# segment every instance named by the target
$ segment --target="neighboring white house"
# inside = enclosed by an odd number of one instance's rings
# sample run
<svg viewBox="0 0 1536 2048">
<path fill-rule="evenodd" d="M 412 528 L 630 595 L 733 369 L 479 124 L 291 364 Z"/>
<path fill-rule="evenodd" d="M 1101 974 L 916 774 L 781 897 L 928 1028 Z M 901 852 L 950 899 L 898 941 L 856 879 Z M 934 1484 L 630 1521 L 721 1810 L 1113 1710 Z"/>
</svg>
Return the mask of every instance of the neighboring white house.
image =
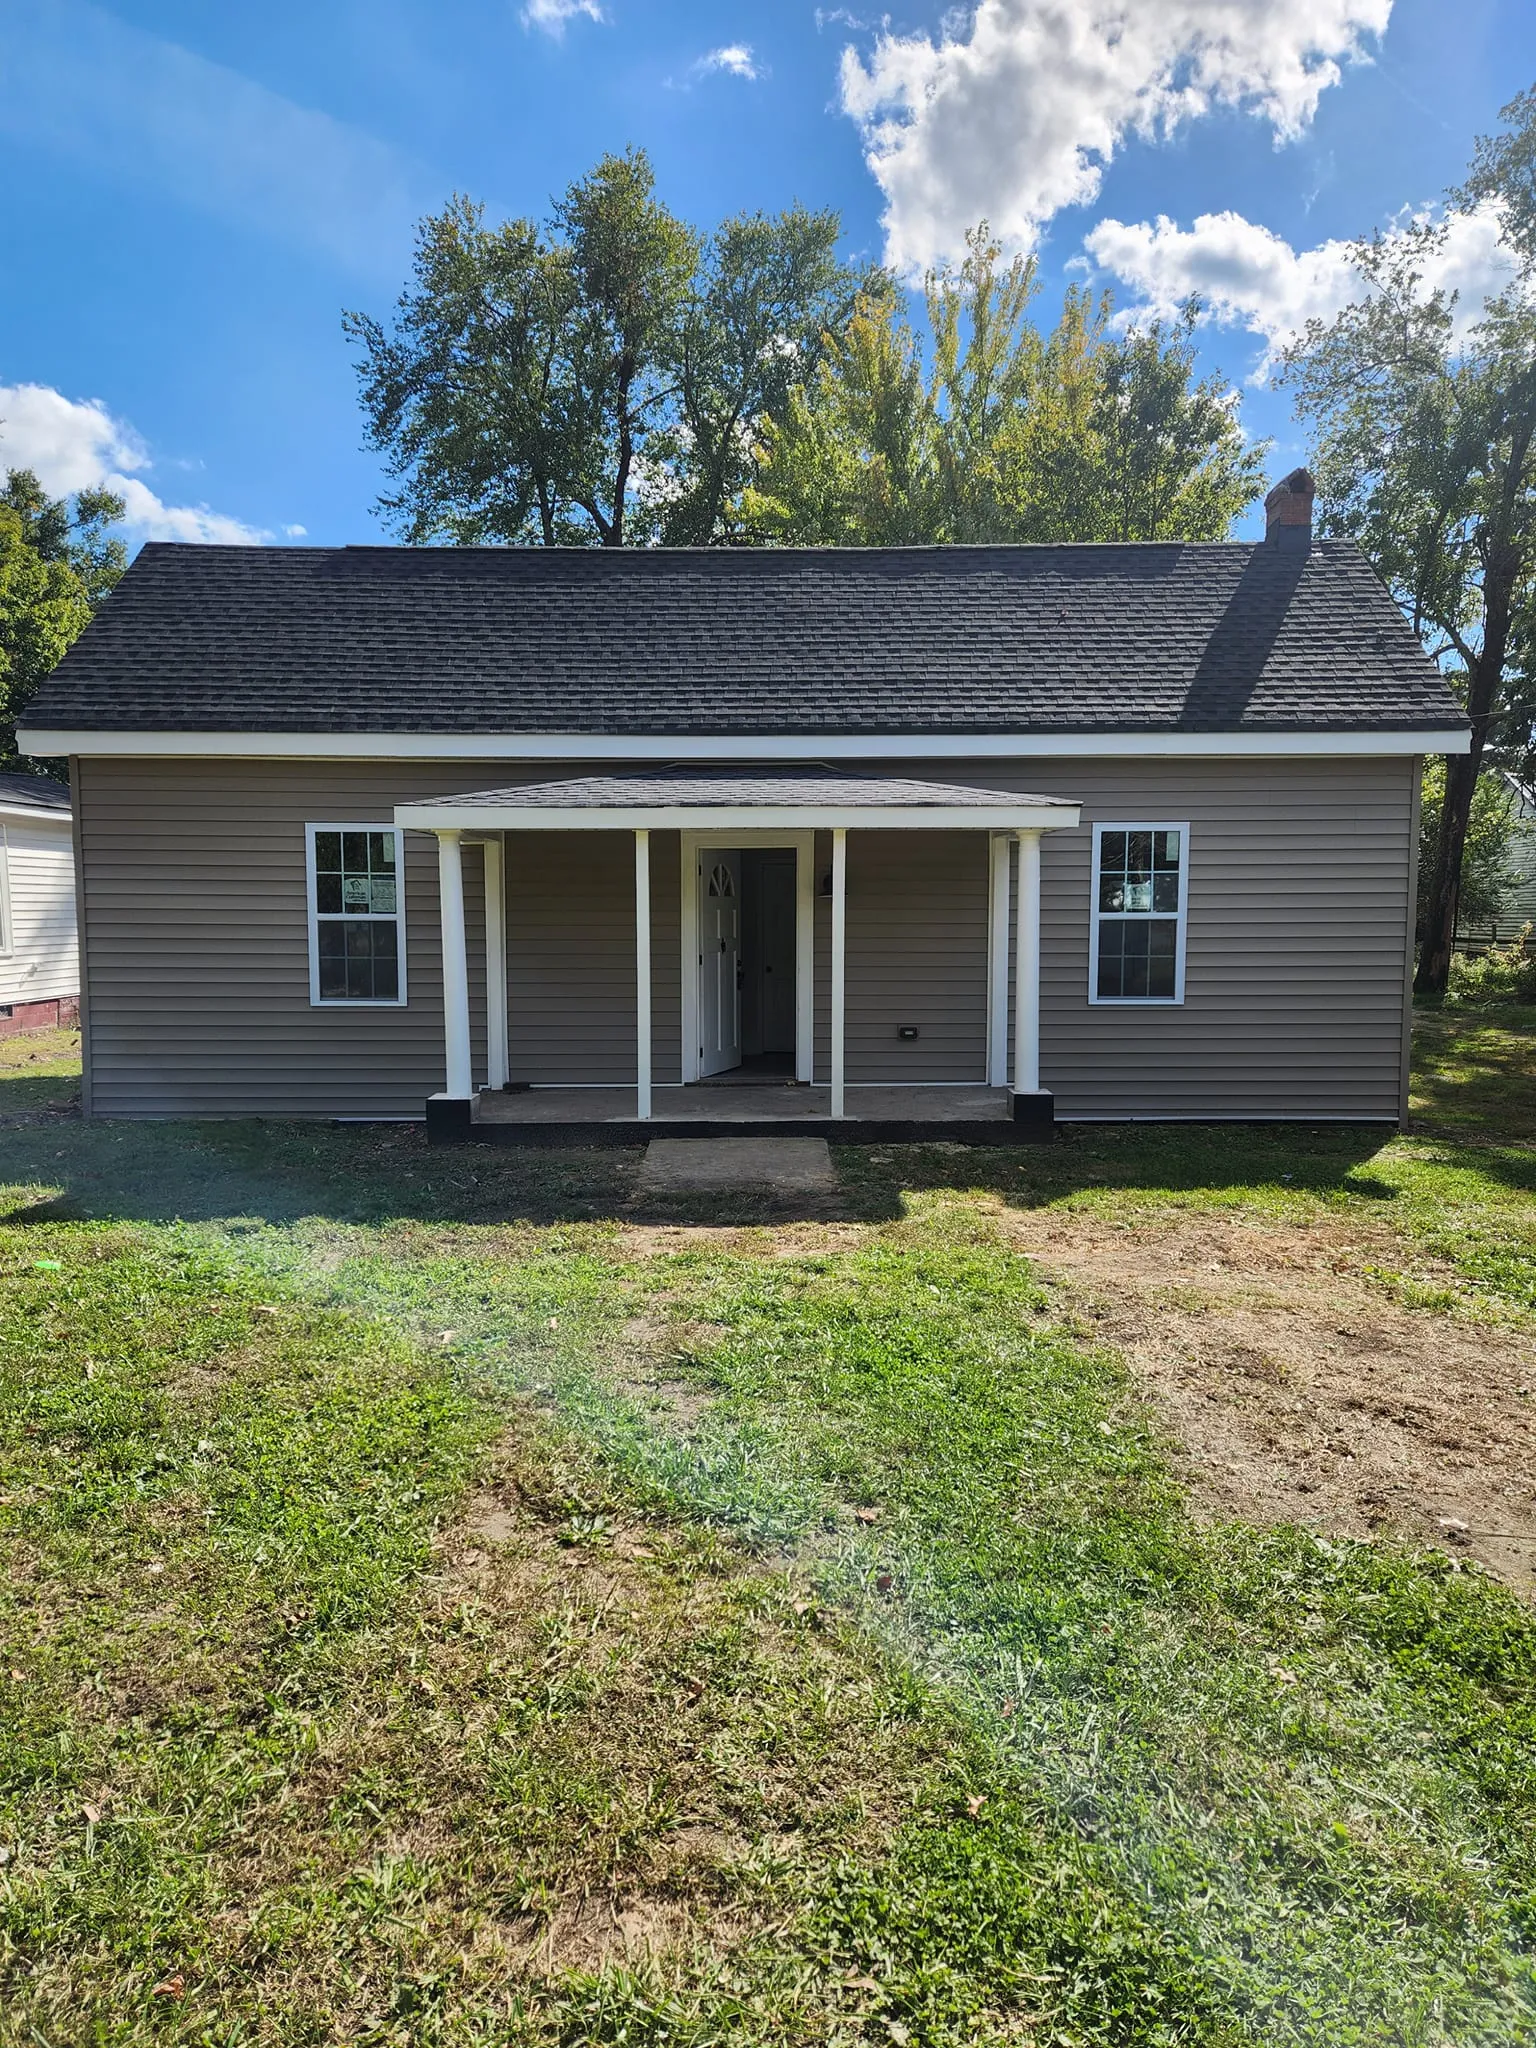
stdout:
<svg viewBox="0 0 1536 2048">
<path fill-rule="evenodd" d="M 71 799 L 67 785 L 33 775 L 0 775 L 0 1035 L 78 1021 L 79 983 Z"/>
<path fill-rule="evenodd" d="M 1510 778 L 1516 823 L 1511 838 L 1508 859 L 1510 878 L 1503 897 L 1497 922 L 1500 937 L 1508 939 L 1526 923 L 1536 923 L 1536 803 L 1525 789 Z"/>
<path fill-rule="evenodd" d="M 1511 796 L 1513 826 L 1505 861 L 1507 877 L 1494 918 L 1478 923 L 1463 921 L 1458 926 L 1458 940 L 1476 949 L 1488 944 L 1508 943 L 1528 924 L 1536 925 L 1536 800 L 1513 776 L 1503 775 Z"/>
</svg>

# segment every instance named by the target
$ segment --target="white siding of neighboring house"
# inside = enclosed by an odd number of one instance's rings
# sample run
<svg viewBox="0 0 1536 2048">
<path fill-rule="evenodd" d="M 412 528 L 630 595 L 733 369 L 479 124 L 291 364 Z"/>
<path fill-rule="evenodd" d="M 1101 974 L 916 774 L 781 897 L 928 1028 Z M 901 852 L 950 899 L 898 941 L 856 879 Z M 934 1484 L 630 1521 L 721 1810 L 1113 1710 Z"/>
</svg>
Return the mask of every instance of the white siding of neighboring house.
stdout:
<svg viewBox="0 0 1536 2048">
<path fill-rule="evenodd" d="M 39 815 L 36 819 L 0 814 L 0 1004 L 41 1002 L 78 996 L 80 984 L 77 945 L 73 848 L 69 817 Z"/>
<path fill-rule="evenodd" d="M 1501 938 L 1526 922 L 1536 923 L 1536 807 L 1522 797 L 1517 808 L 1517 825 L 1512 837 L 1509 855 L 1511 881 L 1501 905 L 1498 921 Z"/>
<path fill-rule="evenodd" d="M 1517 784 L 1510 783 L 1514 804 L 1514 826 L 1505 860 L 1509 879 L 1501 894 L 1498 911 L 1491 922 L 1474 923 L 1462 920 L 1458 928 L 1458 938 L 1476 947 L 1491 942 L 1508 942 L 1528 922 L 1536 925 L 1536 806 Z"/>
</svg>

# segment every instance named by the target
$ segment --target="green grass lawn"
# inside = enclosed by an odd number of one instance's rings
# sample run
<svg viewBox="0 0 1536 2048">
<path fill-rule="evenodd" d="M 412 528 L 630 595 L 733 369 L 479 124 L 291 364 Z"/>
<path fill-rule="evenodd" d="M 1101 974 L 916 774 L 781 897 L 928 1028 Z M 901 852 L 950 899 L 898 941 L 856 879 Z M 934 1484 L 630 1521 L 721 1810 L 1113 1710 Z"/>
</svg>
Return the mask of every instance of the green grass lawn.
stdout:
<svg viewBox="0 0 1536 2048">
<path fill-rule="evenodd" d="M 80 1033 L 75 1029 L 19 1033 L 0 1039 L 0 1119 L 22 1113 L 64 1109 L 78 1097 L 80 1069 Z"/>
<path fill-rule="evenodd" d="M 844 1152 L 828 1212 L 800 1218 L 753 1200 L 642 1206 L 631 1155 L 426 1150 L 414 1132 L 279 1125 L 84 1125 L 67 1117 L 67 1046 L 0 1060 L 0 2043 L 793 2044 L 1536 2044 L 1536 1627 L 1516 1599 L 1457 1556 L 1194 1518 L 1123 1363 L 1068 1317 L 1002 1227 L 1018 1211 L 1091 1212 L 1136 1233 L 1195 1210 L 1273 1226 L 1358 1221 L 1373 1283 L 1421 1314 L 1536 1331 L 1536 1017 L 1444 1012 L 1422 1020 L 1414 1132 L 1084 1128 L 1049 1150 Z"/>
</svg>

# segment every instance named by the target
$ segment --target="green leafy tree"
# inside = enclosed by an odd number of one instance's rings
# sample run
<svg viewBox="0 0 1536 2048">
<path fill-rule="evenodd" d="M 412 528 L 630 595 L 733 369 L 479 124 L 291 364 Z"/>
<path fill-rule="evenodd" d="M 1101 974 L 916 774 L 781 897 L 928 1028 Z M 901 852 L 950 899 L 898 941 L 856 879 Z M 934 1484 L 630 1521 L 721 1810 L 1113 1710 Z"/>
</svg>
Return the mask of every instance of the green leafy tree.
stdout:
<svg viewBox="0 0 1536 2048">
<path fill-rule="evenodd" d="M 1247 446 L 1220 385 L 1194 380 L 1193 309 L 1173 327 L 1158 323 L 1122 338 L 1111 331 L 1109 300 L 1070 290 L 1055 328 L 1043 334 L 1030 315 L 1037 286 L 1032 262 L 1008 262 L 983 227 L 974 231 L 959 269 L 931 274 L 923 292 L 930 342 L 926 350 L 888 280 L 865 292 L 846 331 L 830 340 L 816 371 L 767 430 L 759 475 L 743 511 L 761 537 L 801 543 L 849 544 L 1222 538 L 1260 489 L 1265 448 Z"/>
<path fill-rule="evenodd" d="M 346 330 L 361 349 L 358 367 L 368 436 L 398 483 L 381 507 L 408 541 L 624 545 L 633 541 L 708 542 L 729 538 L 759 429 L 815 357 L 824 332 L 848 314 L 859 280 L 836 259 L 837 215 L 800 210 L 730 219 L 707 242 L 656 200 L 651 166 L 642 151 L 605 158 L 554 205 L 545 227 L 524 219 L 489 228 L 478 205 L 460 197 L 420 228 L 413 277 L 389 328 L 361 312 L 346 315 Z"/>
<path fill-rule="evenodd" d="M 115 529 L 126 515 L 123 497 L 104 489 L 87 489 L 64 499 L 50 499 L 33 471 L 12 469 L 6 473 L 0 503 L 19 515 L 27 544 L 46 562 L 65 562 L 74 571 L 93 609 L 112 590 L 127 568 L 127 547 Z"/>
<path fill-rule="evenodd" d="M 814 365 L 828 342 L 847 323 L 867 275 L 846 267 L 835 255 L 841 220 L 835 212 L 791 208 L 777 216 L 755 214 L 728 219 L 706 245 L 678 333 L 674 423 L 656 436 L 652 448 L 653 474 L 659 473 L 652 530 L 668 545 L 702 545 L 741 537 L 740 501 L 752 478 L 757 438 L 764 424 L 782 417 L 792 391 Z"/>
<path fill-rule="evenodd" d="M 753 538 L 797 544 L 900 546 L 932 540 L 940 523 L 943 486 L 932 429 L 932 414 L 920 350 L 892 282 L 882 279 L 865 288 L 844 330 L 828 339 L 813 380 L 790 391 L 782 420 L 765 425 L 756 481 L 745 493 L 741 517 Z"/>
<path fill-rule="evenodd" d="M 123 500 L 106 491 L 86 491 L 72 499 L 49 499 L 32 471 L 10 470 L 0 491 L 0 766 L 10 771 L 56 772 L 61 764 L 24 759 L 17 754 L 16 728 L 27 703 L 123 573 L 127 551 L 111 529 L 124 515 Z"/>
<path fill-rule="evenodd" d="M 1502 238 L 1519 265 L 1516 279 L 1466 332 L 1458 327 L 1454 297 L 1428 285 L 1425 272 L 1448 232 L 1443 223 L 1361 243 L 1354 254 L 1369 294 L 1327 323 L 1313 322 L 1287 355 L 1283 371 L 1301 416 L 1312 422 L 1324 529 L 1357 540 L 1465 701 L 1472 729 L 1470 754 L 1447 761 L 1415 985 L 1420 994 L 1443 994 L 1447 984 L 1478 781 L 1484 764 L 1528 764 L 1532 749 L 1530 653 L 1536 626 L 1536 219 L 1531 210 L 1530 165 L 1536 154 L 1536 95 L 1527 94 L 1504 110 L 1509 132 L 1478 145 L 1471 179 L 1455 200 L 1462 208 L 1496 198 L 1503 208 Z"/>
</svg>

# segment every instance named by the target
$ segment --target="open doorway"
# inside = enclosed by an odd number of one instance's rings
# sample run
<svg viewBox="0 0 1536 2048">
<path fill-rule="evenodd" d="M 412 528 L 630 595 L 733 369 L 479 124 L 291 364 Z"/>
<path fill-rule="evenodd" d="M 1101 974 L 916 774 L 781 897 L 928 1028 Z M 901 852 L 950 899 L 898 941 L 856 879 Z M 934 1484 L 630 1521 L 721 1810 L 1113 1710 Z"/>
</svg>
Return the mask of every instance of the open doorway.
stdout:
<svg viewBox="0 0 1536 2048">
<path fill-rule="evenodd" d="M 797 855 L 790 846 L 705 850 L 698 862 L 700 1080 L 792 1082 L 796 1066 Z"/>
</svg>

